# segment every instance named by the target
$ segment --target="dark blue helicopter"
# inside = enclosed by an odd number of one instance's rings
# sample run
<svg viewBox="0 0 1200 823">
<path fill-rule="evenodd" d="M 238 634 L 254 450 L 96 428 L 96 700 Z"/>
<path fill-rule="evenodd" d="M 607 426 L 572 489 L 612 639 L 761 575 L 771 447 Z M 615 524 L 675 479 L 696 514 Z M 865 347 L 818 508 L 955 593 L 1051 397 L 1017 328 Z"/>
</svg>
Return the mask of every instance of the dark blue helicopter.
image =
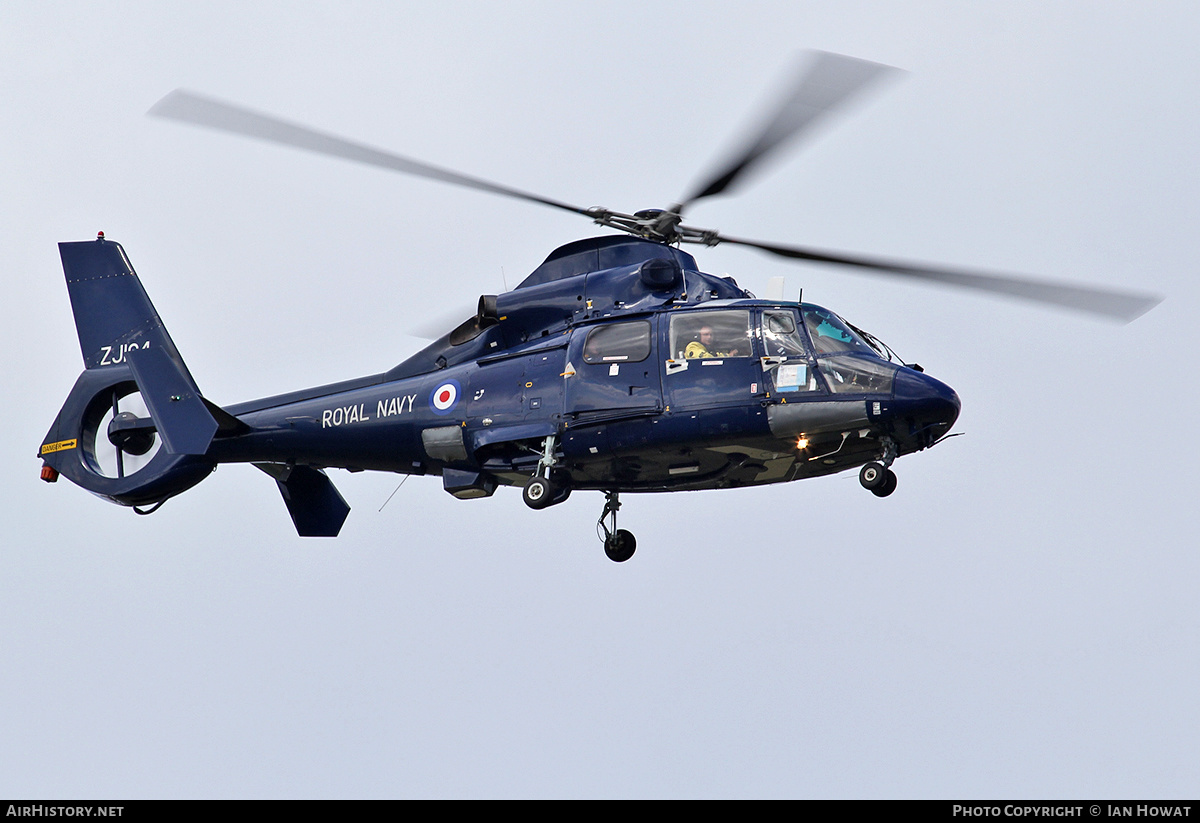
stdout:
<svg viewBox="0 0 1200 823">
<path fill-rule="evenodd" d="M 598 523 L 608 557 L 621 563 L 634 553 L 635 538 L 616 524 L 620 493 L 716 489 L 785 482 L 860 468 L 860 484 L 881 498 L 896 489 L 895 458 L 934 446 L 947 436 L 961 408 L 953 389 L 894 356 L 881 342 L 819 305 L 753 297 L 730 278 L 705 274 L 680 243 L 740 244 L 792 259 L 830 263 L 995 292 L 1130 320 L 1157 304 L 1156 298 L 994 274 L 973 273 L 739 239 L 681 224 L 688 205 L 727 191 L 764 157 L 889 71 L 877 64 L 825 53 L 814 54 L 772 119 L 738 152 L 679 204 L 630 214 L 569 205 L 366 147 L 186 92 L 174 92 L 154 107 L 152 113 L 576 212 L 624 233 L 581 240 L 560 247 L 510 293 L 481 296 L 475 315 L 386 373 L 221 408 L 202 395 L 120 245 L 105 239 L 59 244 L 85 367 L 39 450 L 43 480 L 64 476 L 87 490 L 146 515 L 208 476 L 219 463 L 251 463 L 275 479 L 300 536 L 337 536 L 350 510 L 323 470 L 331 468 L 439 475 L 447 492 L 462 500 L 490 496 L 499 485 L 521 486 L 525 503 L 536 510 L 563 502 L 575 490 L 602 490 L 606 500 Z"/>
</svg>

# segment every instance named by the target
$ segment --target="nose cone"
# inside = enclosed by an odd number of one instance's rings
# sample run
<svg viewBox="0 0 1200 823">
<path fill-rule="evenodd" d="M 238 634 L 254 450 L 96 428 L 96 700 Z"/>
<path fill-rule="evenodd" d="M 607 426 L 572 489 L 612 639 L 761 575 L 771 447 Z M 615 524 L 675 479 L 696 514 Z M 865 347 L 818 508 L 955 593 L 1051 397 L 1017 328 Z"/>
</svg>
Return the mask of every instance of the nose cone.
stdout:
<svg viewBox="0 0 1200 823">
<path fill-rule="evenodd" d="M 961 402 L 957 394 L 951 387 L 923 373 L 907 368 L 900 368 L 897 373 L 894 384 L 894 409 L 896 416 L 908 419 L 911 434 L 923 440 L 928 444 L 941 437 L 953 426 L 961 410 Z"/>
</svg>

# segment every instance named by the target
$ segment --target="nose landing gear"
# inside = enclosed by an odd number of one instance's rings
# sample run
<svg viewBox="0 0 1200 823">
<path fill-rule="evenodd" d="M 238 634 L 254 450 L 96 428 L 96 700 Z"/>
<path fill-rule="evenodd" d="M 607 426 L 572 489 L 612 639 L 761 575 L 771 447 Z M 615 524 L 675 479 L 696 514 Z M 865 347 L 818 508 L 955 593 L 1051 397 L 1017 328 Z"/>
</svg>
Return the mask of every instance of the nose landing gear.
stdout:
<svg viewBox="0 0 1200 823">
<path fill-rule="evenodd" d="M 636 540 L 633 534 L 625 529 L 616 529 L 616 514 L 620 507 L 618 491 L 608 491 L 604 508 L 600 517 L 597 522 L 598 534 L 603 533 L 602 539 L 606 555 L 615 562 L 625 562 L 633 556 L 636 548 Z M 606 519 L 610 520 L 610 524 L 606 523 Z"/>
<path fill-rule="evenodd" d="M 878 497 L 887 497 L 895 491 L 898 481 L 895 473 L 891 471 L 889 467 L 896 457 L 896 444 L 889 438 L 883 438 L 883 453 L 880 461 L 868 463 L 861 468 L 859 477 L 861 485 Z"/>
</svg>

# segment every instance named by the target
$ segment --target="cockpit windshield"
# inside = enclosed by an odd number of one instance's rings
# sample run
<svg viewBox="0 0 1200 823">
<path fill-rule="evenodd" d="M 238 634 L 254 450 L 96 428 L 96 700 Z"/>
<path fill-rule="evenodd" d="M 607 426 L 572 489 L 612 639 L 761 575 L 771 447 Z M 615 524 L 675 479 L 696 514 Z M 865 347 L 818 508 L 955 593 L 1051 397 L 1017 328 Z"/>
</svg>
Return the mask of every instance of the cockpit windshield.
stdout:
<svg viewBox="0 0 1200 823">
<path fill-rule="evenodd" d="M 817 306 L 806 305 L 802 307 L 804 320 L 817 356 L 816 366 L 832 393 L 886 394 L 892 391 L 897 366 L 881 355 L 889 350 L 866 333 L 860 333 L 831 311 Z"/>
<path fill-rule="evenodd" d="M 851 329 L 835 313 L 819 307 L 805 305 L 803 309 L 804 320 L 817 355 L 851 352 L 878 356 L 877 351 Z"/>
</svg>

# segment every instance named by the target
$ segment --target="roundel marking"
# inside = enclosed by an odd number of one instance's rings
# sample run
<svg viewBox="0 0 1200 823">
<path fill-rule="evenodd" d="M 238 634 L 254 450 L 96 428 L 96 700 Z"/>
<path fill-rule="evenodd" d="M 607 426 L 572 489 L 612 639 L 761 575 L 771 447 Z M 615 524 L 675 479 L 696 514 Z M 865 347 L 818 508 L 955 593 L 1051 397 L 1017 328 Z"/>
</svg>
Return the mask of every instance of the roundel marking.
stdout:
<svg viewBox="0 0 1200 823">
<path fill-rule="evenodd" d="M 430 408 L 438 415 L 445 415 L 451 412 L 456 405 L 460 390 L 460 384 L 454 380 L 448 380 L 436 387 L 431 393 L 429 399 Z"/>
</svg>

